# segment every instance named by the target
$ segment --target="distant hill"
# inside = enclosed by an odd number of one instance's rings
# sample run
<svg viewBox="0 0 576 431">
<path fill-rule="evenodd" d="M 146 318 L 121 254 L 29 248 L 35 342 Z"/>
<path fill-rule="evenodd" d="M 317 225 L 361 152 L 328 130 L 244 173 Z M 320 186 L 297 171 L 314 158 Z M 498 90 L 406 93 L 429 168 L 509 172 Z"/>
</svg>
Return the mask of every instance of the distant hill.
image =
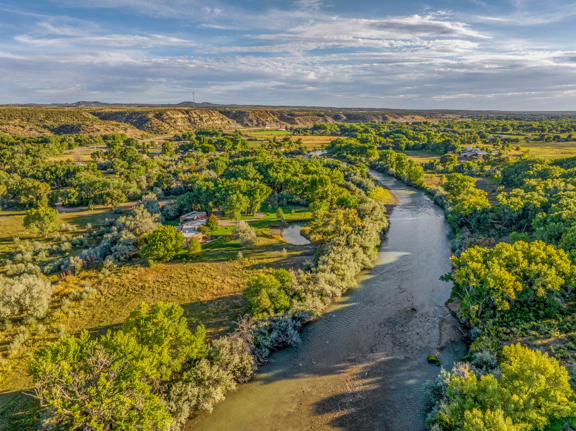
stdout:
<svg viewBox="0 0 576 431">
<path fill-rule="evenodd" d="M 47 134 L 71 134 L 80 133 L 91 134 L 114 133 L 125 133 L 131 136 L 139 137 L 144 133 L 151 135 L 169 135 L 204 128 L 218 128 L 230 130 L 252 127 L 284 128 L 298 126 L 310 126 L 316 123 L 403 122 L 432 121 L 445 120 L 449 118 L 466 118 L 484 116 L 536 115 L 541 116 L 576 116 L 576 112 L 561 111 L 557 112 L 517 112 L 495 111 L 367 109 L 351 108 L 333 108 L 311 107 L 218 105 L 206 102 L 196 103 L 187 101 L 176 104 L 112 104 L 95 101 L 80 101 L 72 103 L 0 105 L 0 133 L 24 136 L 33 136 Z"/>
</svg>

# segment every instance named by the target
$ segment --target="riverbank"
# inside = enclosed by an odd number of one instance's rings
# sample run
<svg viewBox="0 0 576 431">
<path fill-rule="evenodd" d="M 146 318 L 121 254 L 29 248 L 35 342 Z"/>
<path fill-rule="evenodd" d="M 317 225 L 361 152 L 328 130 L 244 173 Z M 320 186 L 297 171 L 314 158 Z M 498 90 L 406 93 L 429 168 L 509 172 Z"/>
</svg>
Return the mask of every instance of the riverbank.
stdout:
<svg viewBox="0 0 576 431">
<path fill-rule="evenodd" d="M 308 325 L 302 332 L 302 345 L 273 354 L 272 363 L 215 408 L 213 414 L 201 414 L 187 423 L 187 430 L 305 430 L 312 429 L 381 430 L 408 431 L 425 429 L 425 406 L 424 381 L 435 378 L 439 371 L 438 367 L 426 362 L 427 355 L 434 354 L 448 368 L 465 355 L 466 349 L 456 320 L 443 305 L 450 295 L 450 285 L 439 280 L 440 276 L 450 270 L 450 231 L 442 211 L 422 192 L 376 172 L 370 172 L 398 196 L 399 203 L 389 214 L 391 225 L 386 238 L 381 244 L 375 268 L 361 275 L 361 286 L 330 306 L 325 315 Z"/>
</svg>

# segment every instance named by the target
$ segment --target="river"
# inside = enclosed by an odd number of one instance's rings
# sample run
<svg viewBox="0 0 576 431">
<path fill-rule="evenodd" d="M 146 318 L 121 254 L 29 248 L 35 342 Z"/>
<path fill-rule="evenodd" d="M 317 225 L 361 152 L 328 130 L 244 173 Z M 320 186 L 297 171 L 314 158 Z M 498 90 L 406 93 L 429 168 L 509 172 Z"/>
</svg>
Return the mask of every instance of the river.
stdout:
<svg viewBox="0 0 576 431">
<path fill-rule="evenodd" d="M 301 345 L 273 354 L 273 363 L 265 367 L 248 383 L 241 385 L 209 414 L 202 414 L 188 423 L 186 429 L 202 431 L 287 430 L 362 430 L 419 431 L 425 429 L 425 405 L 424 382 L 437 376 L 440 368 L 426 362 L 427 355 L 435 354 L 446 368 L 467 353 L 457 323 L 443 305 L 450 295 L 450 285 L 438 279 L 451 269 L 449 231 L 443 212 L 421 191 L 413 189 L 388 176 L 371 172 L 399 197 L 399 204 L 389 213 L 390 229 L 380 248 L 374 268 L 361 275 L 360 286 L 332 305 L 324 315 L 304 328 Z"/>
</svg>

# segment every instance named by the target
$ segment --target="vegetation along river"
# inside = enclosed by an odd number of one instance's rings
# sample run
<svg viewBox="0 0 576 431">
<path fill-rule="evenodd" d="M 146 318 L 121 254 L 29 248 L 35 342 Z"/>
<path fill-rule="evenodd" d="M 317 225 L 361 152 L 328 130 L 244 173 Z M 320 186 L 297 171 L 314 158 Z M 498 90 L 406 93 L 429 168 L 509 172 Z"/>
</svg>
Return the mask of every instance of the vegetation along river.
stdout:
<svg viewBox="0 0 576 431">
<path fill-rule="evenodd" d="M 217 405 L 211 414 L 202 414 L 188 423 L 186 429 L 206 431 L 240 430 L 300 430 L 319 429 L 412 431 L 425 429 L 425 404 L 424 381 L 435 378 L 440 369 L 426 361 L 428 354 L 436 355 L 445 367 L 450 368 L 453 361 L 460 360 L 466 353 L 457 322 L 443 305 L 449 296 L 451 286 L 438 278 L 451 269 L 449 231 L 443 212 L 423 193 L 377 172 L 371 173 L 396 194 L 400 202 L 390 213 L 390 229 L 381 245 L 375 266 L 361 277 L 360 286 L 332 305 L 322 317 L 308 325 L 303 332 L 301 345 L 273 354 L 273 363 L 263 368 L 251 382 L 242 385 L 223 402 Z"/>
</svg>

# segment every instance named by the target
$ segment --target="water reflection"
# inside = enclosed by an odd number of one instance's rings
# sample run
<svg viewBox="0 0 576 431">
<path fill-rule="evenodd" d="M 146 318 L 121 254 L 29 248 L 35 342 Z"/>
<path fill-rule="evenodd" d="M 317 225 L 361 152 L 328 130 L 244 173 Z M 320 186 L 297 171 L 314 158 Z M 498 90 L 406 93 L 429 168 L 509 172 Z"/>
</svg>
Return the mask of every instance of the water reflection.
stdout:
<svg viewBox="0 0 576 431">
<path fill-rule="evenodd" d="M 287 242 L 291 244 L 299 245 L 303 245 L 310 244 L 309 240 L 301 234 L 301 230 L 302 226 L 301 224 L 291 224 L 290 226 L 282 230 L 282 238 Z"/>
</svg>

